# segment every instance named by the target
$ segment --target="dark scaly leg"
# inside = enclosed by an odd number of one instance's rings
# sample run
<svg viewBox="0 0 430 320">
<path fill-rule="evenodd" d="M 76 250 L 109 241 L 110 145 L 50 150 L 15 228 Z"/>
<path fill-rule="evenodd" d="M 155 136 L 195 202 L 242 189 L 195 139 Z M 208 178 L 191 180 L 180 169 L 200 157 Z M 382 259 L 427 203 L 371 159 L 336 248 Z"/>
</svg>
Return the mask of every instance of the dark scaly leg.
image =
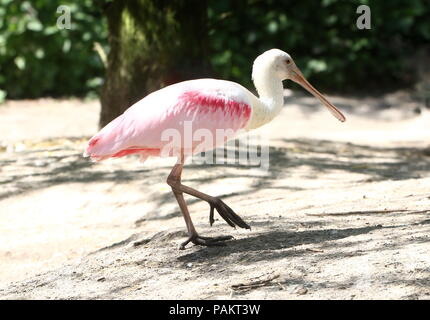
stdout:
<svg viewBox="0 0 430 320">
<path fill-rule="evenodd" d="M 183 192 L 194 196 L 208 202 L 210 206 L 210 222 L 212 226 L 213 221 L 214 209 L 216 209 L 228 224 L 233 227 L 237 225 L 243 228 L 251 229 L 231 208 L 230 208 L 221 200 L 219 198 L 213 197 L 183 185 L 182 186 L 181 179 L 184 157 L 182 155 L 177 164 L 173 168 L 167 180 L 167 182 L 171 187 L 179 205 L 182 213 L 184 217 L 189 235 L 189 237 L 185 242 L 181 244 L 180 249 L 184 249 L 189 242 L 199 245 L 214 246 L 224 245 L 224 241 L 234 238 L 230 236 L 224 236 L 213 238 L 199 236 L 195 229 L 190 216 L 185 200 L 183 196 Z"/>
</svg>

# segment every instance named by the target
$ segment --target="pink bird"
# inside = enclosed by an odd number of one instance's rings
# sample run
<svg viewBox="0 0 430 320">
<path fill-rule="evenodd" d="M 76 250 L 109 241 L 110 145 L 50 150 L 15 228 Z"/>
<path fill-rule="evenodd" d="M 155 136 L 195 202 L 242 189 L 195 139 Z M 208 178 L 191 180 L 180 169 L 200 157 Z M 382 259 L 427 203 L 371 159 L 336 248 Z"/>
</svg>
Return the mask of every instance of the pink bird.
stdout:
<svg viewBox="0 0 430 320">
<path fill-rule="evenodd" d="M 214 209 L 231 227 L 251 228 L 236 213 L 219 198 L 205 194 L 181 183 L 182 170 L 185 159 L 195 153 L 214 149 L 227 140 L 234 138 L 240 130 L 252 130 L 270 122 L 283 108 L 283 80 L 290 79 L 301 85 L 322 102 L 339 121 L 345 121 L 344 115 L 308 82 L 297 67 L 289 54 L 278 49 L 271 49 L 258 56 L 253 64 L 252 77 L 259 96 L 257 97 L 244 87 L 234 82 L 212 79 L 202 79 L 180 82 L 151 93 L 130 107 L 121 115 L 108 124 L 89 140 L 85 155 L 97 161 L 134 154 L 139 154 L 143 160 L 150 156 L 176 156 L 178 160 L 167 179 L 167 183 L 172 189 L 184 217 L 189 236 L 187 240 L 180 245 L 181 250 L 190 242 L 197 245 L 212 246 L 224 245 L 225 241 L 232 239 L 232 236 L 208 237 L 199 236 L 193 224 L 183 194 L 188 194 L 208 202 L 210 209 L 209 219 L 211 226 L 214 221 Z M 207 129 L 214 137 L 217 130 L 225 130 L 225 141 L 212 140 L 204 144 L 199 141 L 190 141 L 196 132 Z M 172 141 L 162 136 L 167 132 L 182 132 L 181 138 Z M 183 134 L 187 123 L 192 123 L 191 135 Z"/>
</svg>

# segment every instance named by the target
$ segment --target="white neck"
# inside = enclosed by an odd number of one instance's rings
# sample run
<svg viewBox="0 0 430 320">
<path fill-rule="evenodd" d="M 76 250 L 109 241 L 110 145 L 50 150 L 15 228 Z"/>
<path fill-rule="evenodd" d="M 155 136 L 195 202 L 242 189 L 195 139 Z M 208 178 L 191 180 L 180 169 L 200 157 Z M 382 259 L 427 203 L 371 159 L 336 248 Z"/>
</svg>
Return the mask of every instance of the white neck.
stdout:
<svg viewBox="0 0 430 320">
<path fill-rule="evenodd" d="M 252 117 L 246 129 L 254 129 L 263 125 L 269 122 L 277 115 L 278 115 L 282 108 L 284 103 L 283 98 L 283 87 L 282 82 L 275 76 L 267 72 L 264 72 L 254 75 L 254 84 L 259 95 L 252 107 L 253 107 Z"/>
</svg>

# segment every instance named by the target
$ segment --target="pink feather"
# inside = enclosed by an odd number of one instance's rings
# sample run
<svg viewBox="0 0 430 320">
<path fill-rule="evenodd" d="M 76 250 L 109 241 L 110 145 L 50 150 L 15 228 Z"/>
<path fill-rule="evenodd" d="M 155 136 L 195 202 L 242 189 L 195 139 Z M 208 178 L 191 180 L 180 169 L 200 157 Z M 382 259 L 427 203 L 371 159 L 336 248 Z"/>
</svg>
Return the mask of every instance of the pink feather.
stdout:
<svg viewBox="0 0 430 320">
<path fill-rule="evenodd" d="M 219 142 L 214 139 L 202 149 L 196 150 L 197 146 L 201 145 L 201 141 L 184 141 L 184 122 L 189 121 L 192 126 L 191 138 L 198 129 L 207 129 L 215 138 L 219 129 L 226 130 L 226 140 L 233 138 L 239 130 L 244 128 L 250 119 L 251 115 L 251 101 L 249 97 L 251 93 L 239 85 L 232 82 L 209 79 L 201 79 L 182 82 L 157 91 L 147 96 L 129 108 L 121 115 L 108 124 L 89 140 L 85 153 L 97 162 L 112 157 L 120 157 L 132 154 L 140 154 L 144 160 L 149 156 L 161 156 L 160 152 L 170 141 L 162 141 L 162 135 L 164 131 L 170 129 L 177 130 L 181 135 L 180 145 L 175 145 L 176 149 L 188 155 L 217 147 Z M 186 148 L 188 142 L 190 148 Z"/>
</svg>

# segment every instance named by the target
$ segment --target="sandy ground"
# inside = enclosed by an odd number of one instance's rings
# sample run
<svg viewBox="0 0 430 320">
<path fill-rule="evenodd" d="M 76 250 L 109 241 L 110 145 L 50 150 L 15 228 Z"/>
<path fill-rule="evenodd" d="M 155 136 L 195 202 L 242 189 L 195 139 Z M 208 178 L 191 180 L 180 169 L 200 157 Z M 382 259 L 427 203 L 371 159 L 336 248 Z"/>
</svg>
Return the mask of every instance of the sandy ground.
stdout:
<svg viewBox="0 0 430 320">
<path fill-rule="evenodd" d="M 95 164 L 81 157 L 86 139 L 96 131 L 99 104 L 95 102 L 45 100 L 10 102 L 0 108 L 0 298 L 157 299 L 221 298 L 258 299 L 430 299 L 430 150 L 430 112 L 401 92 L 376 98 L 331 97 L 332 101 L 347 114 L 347 123 L 338 123 L 309 96 L 287 95 L 287 106 L 275 121 L 254 133 L 270 139 L 270 159 L 268 172 L 254 166 L 238 165 L 199 165 L 191 162 L 184 171 L 183 183 L 220 197 L 251 225 L 252 231 L 231 229 L 221 218 L 210 228 L 208 221 L 209 205 L 188 197 L 192 216 L 199 232 L 204 235 L 230 234 L 236 238 L 225 247 L 208 248 L 190 245 L 183 252 L 176 249 L 186 236 L 184 222 L 165 180 L 173 163 L 173 159 L 151 159 L 141 165 L 133 156 Z M 418 106 L 422 113 L 413 112 Z"/>
</svg>

